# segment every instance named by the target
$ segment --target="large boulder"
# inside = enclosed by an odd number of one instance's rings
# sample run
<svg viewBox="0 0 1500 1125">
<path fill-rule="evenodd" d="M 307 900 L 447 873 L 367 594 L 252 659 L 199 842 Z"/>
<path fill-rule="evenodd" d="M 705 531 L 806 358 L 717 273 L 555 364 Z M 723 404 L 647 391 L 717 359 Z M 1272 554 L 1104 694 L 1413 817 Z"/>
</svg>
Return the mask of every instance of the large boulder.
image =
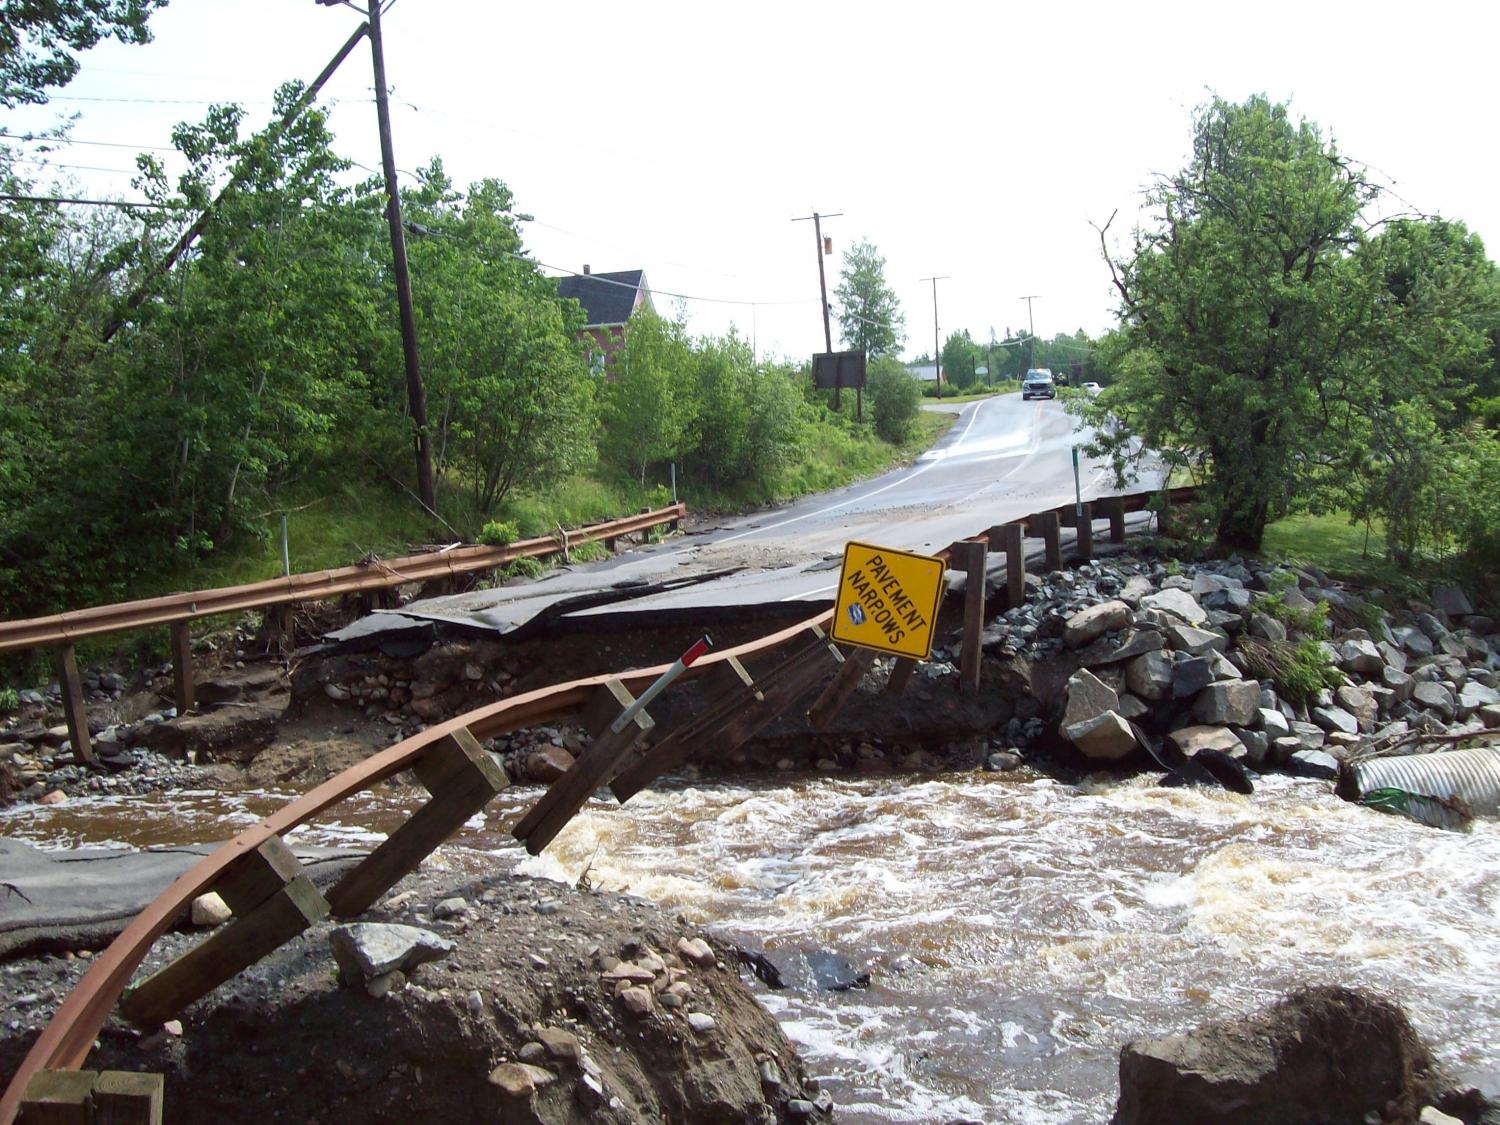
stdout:
<svg viewBox="0 0 1500 1125">
<path fill-rule="evenodd" d="M 1204 725 L 1195 725 L 1172 731 L 1166 737 L 1167 744 L 1184 758 L 1192 758 L 1201 752 L 1213 750 L 1227 755 L 1235 754 L 1242 744 L 1232 731 L 1222 726 Z"/>
<path fill-rule="evenodd" d="M 1173 589 L 1165 589 L 1142 598 L 1140 604 L 1141 610 L 1154 610 L 1192 626 L 1200 626 L 1207 621 L 1207 613 L 1191 594 L 1183 590 Z"/>
<path fill-rule="evenodd" d="M 1452 618 L 1466 617 L 1475 611 L 1469 598 L 1460 587 L 1449 585 L 1438 585 L 1432 589 L 1432 603 L 1434 607 Z"/>
<path fill-rule="evenodd" d="M 1062 734 L 1082 753 L 1093 760 L 1112 761 L 1127 757 L 1138 745 L 1134 731 L 1129 722 L 1113 711 L 1107 711 L 1095 717 L 1063 728 Z"/>
<path fill-rule="evenodd" d="M 1338 649 L 1338 663 L 1343 670 L 1364 676 L 1378 676 L 1384 667 L 1385 662 L 1378 647 L 1371 640 L 1352 639 L 1341 642 Z"/>
<path fill-rule="evenodd" d="M 1107 711 L 1115 710 L 1118 706 L 1118 695 L 1115 691 L 1087 669 L 1079 669 L 1066 683 L 1066 702 L 1062 723 L 1065 728 L 1093 718 Z"/>
<path fill-rule="evenodd" d="M 1188 1033 L 1133 1042 L 1121 1049 L 1120 1096 L 1111 1125 L 1266 1125 L 1363 1125 L 1367 1121 L 1413 1121 L 1443 1088 L 1431 1055 L 1397 1005 L 1367 993 L 1339 987 L 1316 987 L 1294 993 L 1267 1011 L 1246 1018 L 1209 1024 Z"/>
<path fill-rule="evenodd" d="M 1147 700 L 1159 700 L 1167 698 L 1172 694 L 1173 676 L 1173 663 L 1169 652 L 1156 650 L 1134 658 L 1125 665 L 1126 686 L 1132 694 Z"/>
<path fill-rule="evenodd" d="M 1191 657 L 1176 662 L 1173 669 L 1172 696 L 1178 699 L 1191 699 L 1215 680 L 1214 664 L 1210 659 L 1203 657 Z"/>
<path fill-rule="evenodd" d="M 1221 633 L 1186 625 L 1174 625 L 1168 629 L 1167 635 L 1171 647 L 1176 650 L 1186 652 L 1194 656 L 1204 656 L 1211 652 L 1223 653 L 1227 650 L 1229 643 L 1228 637 Z"/>
<path fill-rule="evenodd" d="M 1212 684 L 1200 691 L 1194 701 L 1193 715 L 1205 724 L 1218 725 L 1227 724 L 1244 727 L 1252 726 L 1257 716 L 1260 700 L 1260 685 L 1255 681 L 1229 680 Z"/>
<path fill-rule="evenodd" d="M 1359 724 L 1354 715 L 1340 707 L 1332 706 L 1314 706 L 1309 713 L 1315 724 L 1329 734 L 1337 732 L 1349 735 L 1358 734 Z"/>
<path fill-rule="evenodd" d="M 1121 662 L 1134 658 L 1142 654 L 1161 650 L 1165 642 L 1162 633 L 1153 629 L 1143 629 L 1123 633 L 1119 645 L 1112 644 L 1107 638 L 1097 642 L 1078 654 L 1080 662 L 1084 667 Z"/>
<path fill-rule="evenodd" d="M 456 947 L 452 942 L 424 928 L 390 923 L 355 923 L 335 928 L 329 935 L 330 946 L 344 979 L 349 981 L 370 980 L 394 971 L 408 973 L 419 965 L 448 957 Z"/>
<path fill-rule="evenodd" d="M 1132 623 L 1133 617 L 1131 607 L 1121 600 L 1111 600 L 1087 607 L 1070 616 L 1064 624 L 1063 638 L 1067 648 L 1076 649 L 1103 635 L 1123 628 Z"/>
<path fill-rule="evenodd" d="M 1456 702 L 1452 693 L 1447 686 L 1438 682 L 1421 682 L 1414 686 L 1411 697 L 1414 702 L 1436 713 L 1446 722 L 1455 716 Z"/>
</svg>

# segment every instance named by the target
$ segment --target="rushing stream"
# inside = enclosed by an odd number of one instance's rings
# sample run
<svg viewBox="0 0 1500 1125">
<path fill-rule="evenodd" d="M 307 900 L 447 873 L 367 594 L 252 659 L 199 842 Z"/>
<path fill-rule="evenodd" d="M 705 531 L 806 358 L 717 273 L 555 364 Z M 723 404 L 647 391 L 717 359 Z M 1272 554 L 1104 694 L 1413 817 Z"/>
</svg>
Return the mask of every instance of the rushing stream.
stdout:
<svg viewBox="0 0 1500 1125">
<path fill-rule="evenodd" d="M 762 998 L 834 1093 L 846 1122 L 1078 1122 L 1107 1120 L 1116 1094 L 1118 1049 L 1126 1041 L 1252 1010 L 1301 983 L 1371 985 L 1400 999 L 1455 1077 L 1493 1090 L 1500 1079 L 1500 829 L 1483 822 L 1470 834 L 1447 833 L 1345 804 L 1318 782 L 1266 777 L 1253 797 L 1157 786 L 1151 778 L 1069 785 L 1025 772 L 917 778 L 805 778 L 790 782 L 698 785 L 643 793 L 623 808 L 594 801 L 541 858 L 525 857 L 506 833 L 536 790 L 508 791 L 441 854 L 456 867 L 500 864 L 572 883 L 587 864 L 593 886 L 641 894 L 716 930 L 772 946 L 818 946 L 872 967 L 870 989 L 813 995 L 759 990 Z M 289 799 L 287 792 L 106 799 L 0 812 L 0 831 L 51 846 L 111 842 L 138 846 L 222 838 Z M 295 837 L 314 843 L 365 844 L 398 823 L 413 794 L 364 795 Z"/>
</svg>

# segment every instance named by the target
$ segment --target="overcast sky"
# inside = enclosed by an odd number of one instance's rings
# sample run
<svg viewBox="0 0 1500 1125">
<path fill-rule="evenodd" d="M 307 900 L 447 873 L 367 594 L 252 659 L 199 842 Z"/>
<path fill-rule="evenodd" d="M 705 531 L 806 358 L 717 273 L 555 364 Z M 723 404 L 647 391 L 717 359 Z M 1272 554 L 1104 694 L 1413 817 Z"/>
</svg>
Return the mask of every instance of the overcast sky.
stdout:
<svg viewBox="0 0 1500 1125">
<path fill-rule="evenodd" d="M 1500 86 L 1494 78 L 1500 7 L 1491 3 L 1216 3 L 1078 4 L 762 2 L 753 4 L 397 0 L 384 19 L 397 165 L 412 170 L 438 154 L 459 186 L 490 175 L 507 181 L 527 214 L 526 244 L 541 262 L 568 270 L 644 268 L 654 288 L 738 303 L 685 302 L 693 330 L 721 332 L 733 321 L 764 353 L 803 356 L 823 348 L 812 224 L 789 221 L 814 210 L 844 213 L 824 226 L 836 249 L 828 264 L 831 291 L 843 249 L 862 236 L 876 243 L 906 314 L 908 355 L 932 348 L 932 275 L 948 275 L 938 288 L 942 333 L 966 327 L 979 339 L 1026 326 L 1025 294 L 1035 294 L 1035 331 L 1106 330 L 1115 312 L 1095 229 L 1119 209 L 1114 231 L 1126 236 L 1150 179 L 1185 164 L 1192 110 L 1215 92 L 1235 101 L 1262 91 L 1325 127 L 1347 155 L 1367 163 L 1413 207 L 1463 220 L 1493 248 L 1500 243 Z M 84 55 L 81 75 L 43 110 L 0 111 L 0 121 L 14 133 L 76 111 L 75 139 L 139 147 L 166 145 L 174 122 L 201 116 L 208 101 L 242 101 L 256 127 L 268 118 L 270 92 L 285 78 L 312 79 L 359 22 L 353 10 L 302 0 L 173 0 L 151 19 L 156 42 L 141 48 L 107 43 Z M 379 163 L 368 49 L 358 50 L 324 91 L 341 154 L 377 170 Z M 76 144 L 56 158 L 80 188 L 131 197 L 132 148 Z"/>
</svg>

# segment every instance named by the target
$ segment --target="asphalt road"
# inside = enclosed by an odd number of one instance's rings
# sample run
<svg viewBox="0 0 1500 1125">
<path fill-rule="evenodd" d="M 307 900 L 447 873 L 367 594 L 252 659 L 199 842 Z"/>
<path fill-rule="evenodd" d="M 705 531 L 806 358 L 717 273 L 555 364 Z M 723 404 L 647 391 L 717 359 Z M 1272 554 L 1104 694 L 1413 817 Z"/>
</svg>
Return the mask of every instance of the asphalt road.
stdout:
<svg viewBox="0 0 1500 1125">
<path fill-rule="evenodd" d="M 607 614 L 800 601 L 812 608 L 831 601 L 844 543 L 855 540 L 927 553 L 1007 520 L 1070 502 L 1074 497 L 1071 449 L 1088 437 L 1059 400 L 1022 401 L 1016 393 L 964 404 L 951 431 L 911 465 L 862 483 L 625 552 L 600 563 L 557 568 L 538 581 L 407 604 L 398 614 L 378 613 L 338 635 L 379 632 L 426 618 L 509 631 L 537 618 Z M 1080 474 L 1083 499 L 1115 492 L 1108 466 L 1082 458 Z M 659 583 L 675 584 L 672 588 L 645 593 Z M 594 596 L 611 599 L 604 604 L 586 604 Z"/>
</svg>

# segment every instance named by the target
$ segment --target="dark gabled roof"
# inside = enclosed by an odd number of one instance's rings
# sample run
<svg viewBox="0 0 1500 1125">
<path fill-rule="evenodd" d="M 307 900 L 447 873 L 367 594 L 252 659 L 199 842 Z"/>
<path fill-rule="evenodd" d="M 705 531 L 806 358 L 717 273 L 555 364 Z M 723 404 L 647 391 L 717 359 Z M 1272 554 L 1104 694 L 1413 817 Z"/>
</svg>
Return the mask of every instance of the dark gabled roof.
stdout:
<svg viewBox="0 0 1500 1125">
<path fill-rule="evenodd" d="M 583 308 L 587 321 L 586 327 L 623 324 L 628 320 L 635 307 L 638 292 L 644 285 L 644 270 L 636 270 L 568 276 L 559 280 L 559 297 L 577 300 Z"/>
</svg>

